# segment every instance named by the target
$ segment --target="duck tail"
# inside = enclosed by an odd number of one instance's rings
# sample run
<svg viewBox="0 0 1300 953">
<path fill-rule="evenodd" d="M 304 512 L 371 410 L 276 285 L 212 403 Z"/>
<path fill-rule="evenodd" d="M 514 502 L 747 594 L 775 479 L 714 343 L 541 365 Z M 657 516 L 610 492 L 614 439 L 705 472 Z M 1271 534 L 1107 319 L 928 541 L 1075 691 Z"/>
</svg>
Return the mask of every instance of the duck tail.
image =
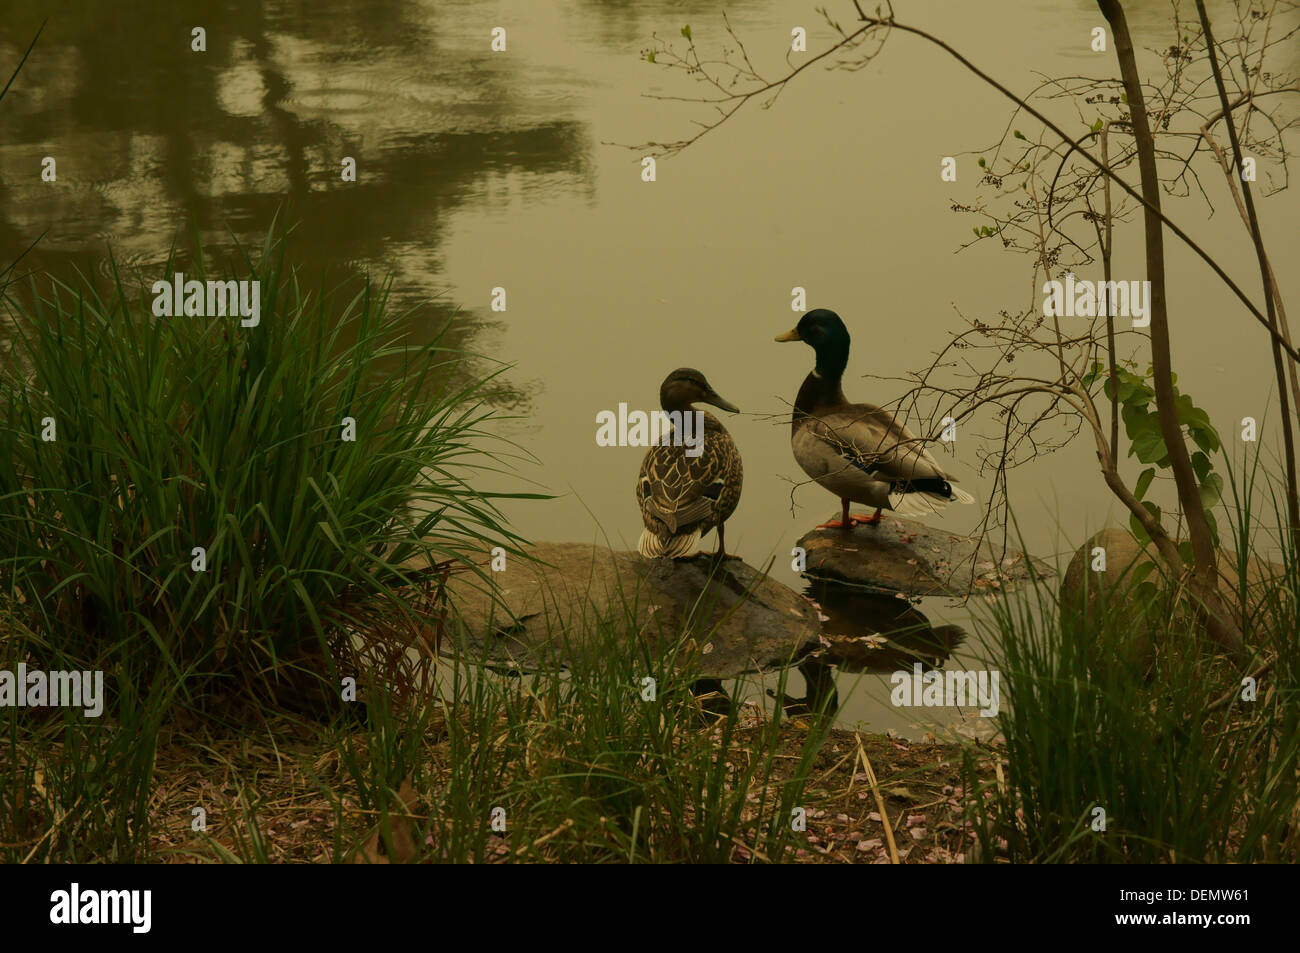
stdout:
<svg viewBox="0 0 1300 953">
<path fill-rule="evenodd" d="M 638 541 L 637 550 L 645 558 L 657 558 L 661 557 L 680 558 L 693 554 L 698 548 L 701 537 L 699 530 L 688 533 L 662 538 L 645 528 Z"/>
<path fill-rule="evenodd" d="M 950 486 L 953 501 L 964 504 L 973 504 L 976 500 L 972 495 L 961 489 L 955 486 Z"/>
<path fill-rule="evenodd" d="M 891 493 L 889 499 L 891 511 L 900 516 L 909 517 L 916 517 L 932 515 L 937 513 L 950 502 L 948 499 L 931 493 L 919 492 L 908 492 L 906 493 Z"/>
<path fill-rule="evenodd" d="M 921 516 L 934 514 L 939 512 L 950 503 L 970 504 L 975 502 L 974 497 L 945 480 L 933 490 L 916 488 L 923 481 L 916 481 L 909 490 L 902 492 L 891 492 L 889 497 L 890 507 L 897 514 L 903 516 Z"/>
</svg>

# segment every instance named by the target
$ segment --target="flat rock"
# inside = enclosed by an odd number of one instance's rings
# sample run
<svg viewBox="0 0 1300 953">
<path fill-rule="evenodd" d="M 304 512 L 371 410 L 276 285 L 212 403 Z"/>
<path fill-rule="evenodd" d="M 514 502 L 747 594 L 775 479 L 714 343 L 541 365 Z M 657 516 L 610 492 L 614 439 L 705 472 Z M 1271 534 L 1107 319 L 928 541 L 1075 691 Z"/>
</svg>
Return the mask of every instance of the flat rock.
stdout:
<svg viewBox="0 0 1300 953">
<path fill-rule="evenodd" d="M 666 646 L 686 631 L 700 650 L 697 670 L 700 677 L 727 678 L 778 667 L 817 648 L 819 627 L 817 612 L 807 599 L 738 559 L 729 559 L 715 568 L 709 558 L 647 560 L 638 554 L 578 543 L 536 543 L 525 549 L 529 559 L 510 556 L 505 572 L 487 572 L 488 581 L 468 573 L 456 573 L 448 583 L 449 596 L 461 623 L 443 644 L 444 655 L 456 649 L 495 665 L 529 671 L 564 663 L 566 653 L 581 652 L 601 620 L 613 619 L 621 640 L 640 639 L 654 647 Z M 640 632 L 629 634 L 630 626 L 621 622 L 633 608 Z M 642 646 L 626 643 L 625 651 L 638 653 Z"/>
<path fill-rule="evenodd" d="M 1050 566 L 1015 549 L 1003 551 L 990 540 L 979 540 L 934 529 L 921 523 L 885 513 L 879 524 L 855 527 L 848 533 L 841 529 L 816 529 L 802 536 L 798 542 L 807 552 L 806 572 L 813 577 L 842 581 L 883 591 L 922 596 L 952 596 L 963 598 L 972 593 L 1006 590 L 1056 574 Z M 838 512 L 828 519 L 838 519 Z"/>
</svg>

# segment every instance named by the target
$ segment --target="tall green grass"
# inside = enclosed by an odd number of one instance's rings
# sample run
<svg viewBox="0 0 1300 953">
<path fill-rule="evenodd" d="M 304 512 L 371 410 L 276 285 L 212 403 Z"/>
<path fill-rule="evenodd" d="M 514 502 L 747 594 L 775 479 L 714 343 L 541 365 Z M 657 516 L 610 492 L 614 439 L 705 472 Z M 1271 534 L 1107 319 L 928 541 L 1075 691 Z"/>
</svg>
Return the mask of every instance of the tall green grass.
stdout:
<svg viewBox="0 0 1300 953">
<path fill-rule="evenodd" d="M 358 677 L 378 658 L 390 666 L 377 676 L 395 688 L 412 675 L 414 648 L 427 660 L 442 623 L 436 582 L 493 547 L 517 545 L 487 484 L 517 454 L 491 431 L 494 412 L 480 399 L 486 378 L 467 375 L 465 357 L 441 335 L 415 342 L 409 317 L 389 309 L 386 288 L 367 281 L 309 291 L 284 261 L 283 243 L 272 234 L 256 260 L 247 252 L 232 277 L 261 281 L 261 322 L 244 328 L 237 317 L 154 317 L 148 282 L 43 279 L 5 289 L 9 351 L 0 376 L 0 666 L 105 671 L 107 707 L 103 718 L 5 707 L 0 755 L 0 838 L 10 859 L 23 859 L 46 830 L 32 857 L 45 856 L 79 816 L 78 856 L 129 859 L 141 848 L 155 732 L 170 711 L 238 719 L 243 709 L 286 707 L 327 719 L 340 707 L 341 677 Z M 187 278 L 210 277 L 200 255 Z M 207 551 L 204 571 L 193 565 L 196 546 Z M 168 281 L 178 266 L 169 261 L 158 277 Z M 355 422 L 355 441 L 342 439 L 348 422 Z"/>
<path fill-rule="evenodd" d="M 407 589 L 421 577 L 399 566 L 417 554 L 429 564 L 465 562 L 468 555 L 514 542 L 484 484 L 496 462 L 484 449 L 491 412 L 475 398 L 483 380 L 463 381 L 461 357 L 439 339 L 410 344 L 406 320 L 388 310 L 386 288 L 365 283 L 353 294 L 321 289 L 311 294 L 283 264 L 282 247 L 270 239 L 259 261 L 247 260 L 245 276 L 261 281 L 261 325 L 245 329 L 236 318 L 154 317 L 146 289 L 133 294 L 119 275 L 105 292 L 88 283 L 33 285 L 24 305 L 10 295 L 16 357 L 0 378 L 0 562 L 25 623 L 53 649 L 94 666 L 148 681 L 161 671 L 184 683 L 180 696 L 193 705 L 210 692 L 274 692 L 273 684 L 295 665 L 335 679 L 331 661 L 351 645 L 343 634 L 385 615 L 425 625 L 412 615 Z M 196 547 L 206 550 L 206 570 L 192 568 Z M 348 421 L 355 421 L 355 441 L 342 439 Z M 208 277 L 201 260 L 193 278 Z"/>
<path fill-rule="evenodd" d="M 999 649 L 994 665 L 1001 671 L 1004 705 L 998 717 L 1006 748 L 999 752 L 1006 772 L 1000 782 L 980 782 L 973 757 L 967 762 L 969 805 L 982 858 L 1029 862 L 1295 862 L 1300 850 L 1300 591 L 1293 554 L 1284 542 L 1282 566 L 1258 560 L 1253 586 L 1239 585 L 1242 624 L 1256 661 L 1243 670 L 1216 654 L 1179 604 L 1175 585 L 1158 577 L 1100 596 L 1090 605 L 1065 604 L 1041 589 L 1034 598 L 1007 596 L 994 604 L 986 622 Z M 1229 507 L 1241 567 L 1270 544 L 1254 516 L 1257 467 L 1237 467 Z M 1242 679 L 1264 667 L 1255 701 L 1241 700 Z"/>
</svg>

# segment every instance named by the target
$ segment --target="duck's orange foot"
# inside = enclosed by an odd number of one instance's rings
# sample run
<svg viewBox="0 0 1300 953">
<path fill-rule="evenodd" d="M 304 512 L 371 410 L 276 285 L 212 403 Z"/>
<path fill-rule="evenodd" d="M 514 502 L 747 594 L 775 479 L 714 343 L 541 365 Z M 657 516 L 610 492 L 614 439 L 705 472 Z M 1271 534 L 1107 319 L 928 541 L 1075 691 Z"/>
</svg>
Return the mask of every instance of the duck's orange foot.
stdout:
<svg viewBox="0 0 1300 953">
<path fill-rule="evenodd" d="M 877 523 L 883 518 L 878 510 L 877 513 L 871 516 L 859 514 L 853 514 L 849 516 L 848 525 L 848 529 L 860 525 L 871 525 Z M 817 526 L 818 529 L 841 529 L 845 528 L 845 523 L 840 519 L 836 519 Z"/>
</svg>

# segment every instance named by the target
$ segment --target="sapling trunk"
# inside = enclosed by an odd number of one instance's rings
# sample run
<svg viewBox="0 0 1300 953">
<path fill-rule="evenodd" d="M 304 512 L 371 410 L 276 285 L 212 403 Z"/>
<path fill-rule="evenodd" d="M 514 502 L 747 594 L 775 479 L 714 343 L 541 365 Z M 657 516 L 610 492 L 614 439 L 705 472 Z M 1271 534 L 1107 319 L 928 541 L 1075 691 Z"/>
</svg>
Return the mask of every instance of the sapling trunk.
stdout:
<svg viewBox="0 0 1300 953">
<path fill-rule="evenodd" d="M 1277 343 L 1278 318 L 1276 309 L 1272 274 L 1264 247 L 1258 219 L 1249 182 L 1242 177 L 1241 183 L 1251 236 L 1260 269 L 1270 330 L 1274 332 L 1272 343 L 1272 354 L 1277 380 L 1282 422 L 1287 480 L 1287 509 L 1293 546 L 1300 535 L 1300 496 L 1297 492 L 1296 462 L 1289 397 L 1286 388 L 1286 376 L 1282 353 Z M 1227 129 L 1237 172 L 1242 172 L 1242 150 L 1219 64 L 1211 27 L 1203 0 L 1195 0 L 1206 44 L 1208 58 L 1223 110 L 1223 120 Z"/>
<path fill-rule="evenodd" d="M 1123 8 L 1119 0 L 1098 0 L 1099 8 L 1110 26 L 1130 111 L 1130 119 L 1138 156 L 1144 212 L 1147 277 L 1151 287 L 1150 324 L 1152 379 L 1160 427 L 1187 527 L 1193 553 L 1189 591 L 1204 616 L 1206 628 L 1213 638 L 1237 657 L 1245 654 L 1238 625 L 1222 599 L 1218 586 L 1217 552 L 1177 414 L 1172 373 L 1163 252 L 1163 230 L 1155 146 L 1147 116 L 1141 80 Z"/>
</svg>

